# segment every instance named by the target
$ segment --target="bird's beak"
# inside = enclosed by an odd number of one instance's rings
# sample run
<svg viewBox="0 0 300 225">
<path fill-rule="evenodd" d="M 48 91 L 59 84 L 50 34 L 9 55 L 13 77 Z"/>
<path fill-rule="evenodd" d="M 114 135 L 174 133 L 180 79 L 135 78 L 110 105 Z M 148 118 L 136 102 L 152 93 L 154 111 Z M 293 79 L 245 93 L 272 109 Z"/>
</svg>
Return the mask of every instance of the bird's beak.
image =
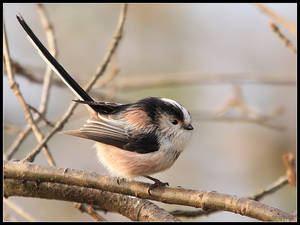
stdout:
<svg viewBox="0 0 300 225">
<path fill-rule="evenodd" d="M 192 125 L 190 124 L 186 125 L 184 125 L 183 128 L 187 130 L 193 130 L 194 129 Z"/>
</svg>

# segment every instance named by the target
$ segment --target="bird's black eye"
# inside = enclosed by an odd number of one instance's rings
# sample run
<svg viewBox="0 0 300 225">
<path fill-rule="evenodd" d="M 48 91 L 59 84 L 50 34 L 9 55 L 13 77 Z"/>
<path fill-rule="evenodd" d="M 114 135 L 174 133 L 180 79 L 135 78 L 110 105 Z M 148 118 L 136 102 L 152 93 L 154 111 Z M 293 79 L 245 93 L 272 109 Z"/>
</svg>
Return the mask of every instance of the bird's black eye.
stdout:
<svg viewBox="0 0 300 225">
<path fill-rule="evenodd" d="M 178 124 L 178 120 L 176 119 L 174 119 L 171 121 L 173 125 L 177 125 Z"/>
</svg>

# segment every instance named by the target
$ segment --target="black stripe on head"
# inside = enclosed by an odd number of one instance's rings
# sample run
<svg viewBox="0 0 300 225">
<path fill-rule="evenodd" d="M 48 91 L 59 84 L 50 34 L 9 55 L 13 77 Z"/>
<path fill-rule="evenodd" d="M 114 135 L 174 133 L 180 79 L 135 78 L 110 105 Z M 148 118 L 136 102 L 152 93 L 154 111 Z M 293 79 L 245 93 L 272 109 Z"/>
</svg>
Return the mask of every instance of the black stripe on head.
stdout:
<svg viewBox="0 0 300 225">
<path fill-rule="evenodd" d="M 167 101 L 163 101 L 162 99 L 154 97 L 149 97 L 144 99 L 143 99 L 136 103 L 137 108 L 138 107 L 141 107 L 147 112 L 148 116 L 152 119 L 153 123 L 157 124 L 158 122 L 158 114 L 164 112 L 175 117 L 176 118 L 181 121 L 184 121 L 184 116 L 182 110 L 177 106 Z"/>
</svg>

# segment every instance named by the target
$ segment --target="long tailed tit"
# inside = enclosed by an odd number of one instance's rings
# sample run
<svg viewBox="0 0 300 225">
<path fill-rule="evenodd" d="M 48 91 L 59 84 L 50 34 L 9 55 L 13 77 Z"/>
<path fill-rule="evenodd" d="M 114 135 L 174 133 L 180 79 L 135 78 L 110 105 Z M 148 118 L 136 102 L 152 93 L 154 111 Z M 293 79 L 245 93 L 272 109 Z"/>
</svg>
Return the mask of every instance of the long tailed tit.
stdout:
<svg viewBox="0 0 300 225">
<path fill-rule="evenodd" d="M 156 182 L 150 186 L 148 192 L 155 187 L 165 185 L 168 183 L 163 183 L 149 175 L 165 170 L 171 167 L 184 149 L 191 136 L 193 128 L 191 124 L 191 118 L 189 112 L 177 102 L 173 100 L 165 98 L 149 97 L 134 103 L 128 104 L 123 104 L 104 102 L 95 102 L 73 79 L 63 67 L 59 64 L 38 39 L 21 16 L 17 16 L 18 21 L 26 32 L 30 41 L 45 61 L 73 92 L 80 100 L 74 100 L 77 102 L 89 105 L 92 112 L 89 118 L 83 126 L 78 130 L 64 131 L 64 133 L 96 141 L 97 155 L 104 166 L 114 175 L 124 178 L 131 179 L 135 177 L 143 176 Z"/>
</svg>

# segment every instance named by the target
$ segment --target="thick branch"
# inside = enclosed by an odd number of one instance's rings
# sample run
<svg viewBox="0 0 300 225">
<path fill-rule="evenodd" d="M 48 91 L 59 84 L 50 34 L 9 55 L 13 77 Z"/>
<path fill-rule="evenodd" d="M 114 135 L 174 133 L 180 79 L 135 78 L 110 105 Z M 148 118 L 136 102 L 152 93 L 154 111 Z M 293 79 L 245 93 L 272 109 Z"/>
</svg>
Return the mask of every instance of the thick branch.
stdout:
<svg viewBox="0 0 300 225">
<path fill-rule="evenodd" d="M 88 188 L 55 183 L 45 182 L 37 184 L 36 182 L 30 181 L 23 182 L 22 180 L 6 179 L 4 180 L 5 197 L 14 196 L 33 197 L 40 198 L 62 200 L 66 201 L 86 203 L 100 206 L 102 209 L 114 212 L 118 212 L 132 220 L 137 221 L 179 221 L 178 219 L 149 201 L 143 199 L 135 198 L 119 194 Z"/>
<path fill-rule="evenodd" d="M 95 189 L 139 197 L 140 198 L 149 199 L 171 204 L 175 204 L 195 207 L 205 209 L 216 209 L 228 211 L 250 217 L 265 221 L 293 221 L 297 218 L 291 214 L 282 211 L 276 208 L 268 206 L 259 202 L 247 199 L 214 192 L 210 192 L 191 190 L 180 188 L 175 188 L 161 187 L 153 190 L 149 196 L 148 192 L 149 184 L 134 181 L 130 182 L 123 181 L 120 185 L 115 179 L 108 176 L 99 175 L 99 174 L 73 170 L 74 169 L 61 169 L 53 167 L 46 167 L 37 165 L 30 163 L 4 162 L 4 178 L 32 181 L 45 182 L 52 182 Z"/>
</svg>

